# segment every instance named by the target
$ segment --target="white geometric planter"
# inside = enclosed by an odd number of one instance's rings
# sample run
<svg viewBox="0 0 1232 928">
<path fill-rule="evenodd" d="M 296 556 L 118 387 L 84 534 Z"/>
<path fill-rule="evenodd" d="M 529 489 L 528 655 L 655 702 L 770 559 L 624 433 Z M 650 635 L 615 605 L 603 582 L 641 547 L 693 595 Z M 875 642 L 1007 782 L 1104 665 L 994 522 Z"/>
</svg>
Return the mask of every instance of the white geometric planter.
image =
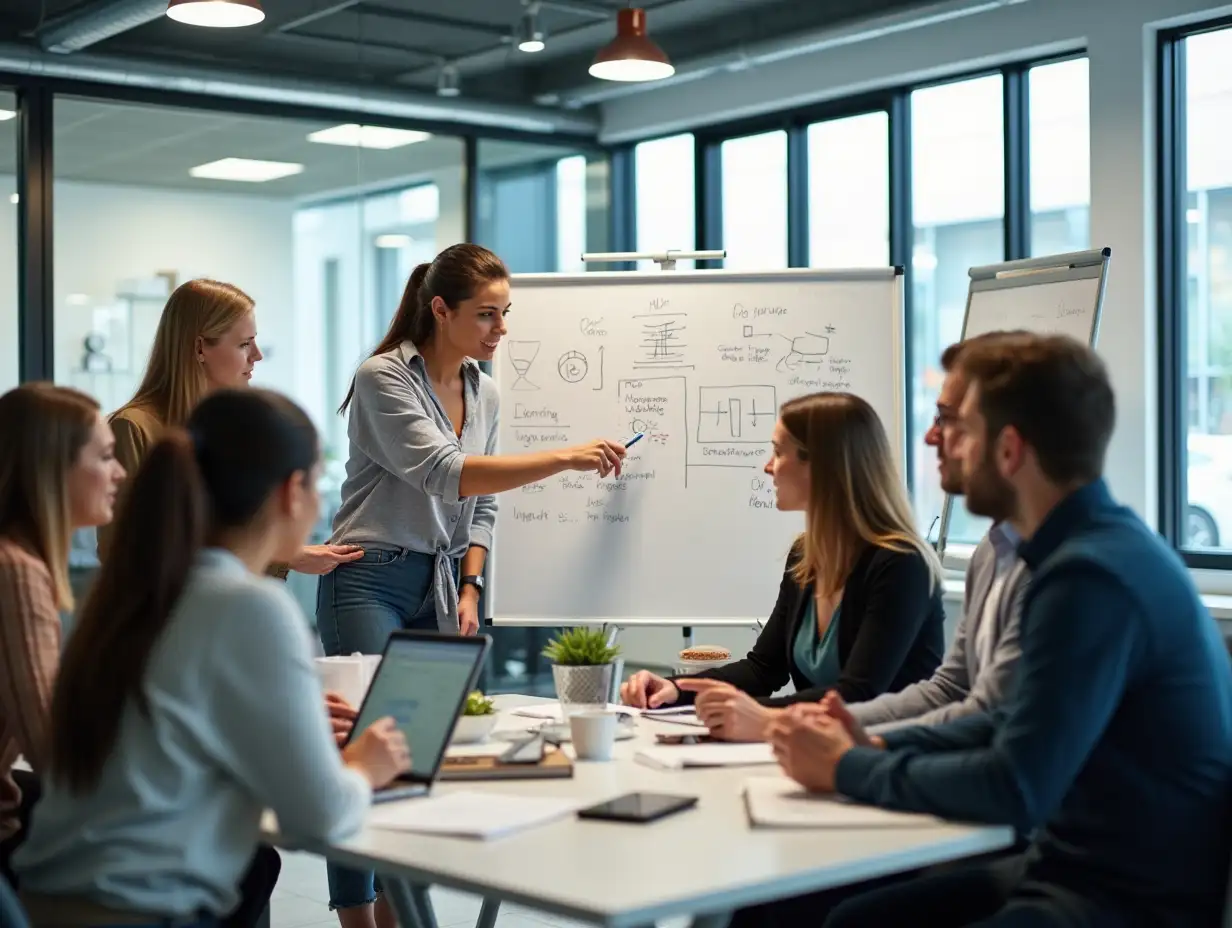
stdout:
<svg viewBox="0 0 1232 928">
<path fill-rule="evenodd" d="M 554 665 L 552 669 L 557 697 L 562 707 L 562 722 L 567 721 L 569 716 L 578 712 L 604 709 L 610 700 L 616 671 L 616 664 L 610 664 L 588 666 Z"/>
</svg>

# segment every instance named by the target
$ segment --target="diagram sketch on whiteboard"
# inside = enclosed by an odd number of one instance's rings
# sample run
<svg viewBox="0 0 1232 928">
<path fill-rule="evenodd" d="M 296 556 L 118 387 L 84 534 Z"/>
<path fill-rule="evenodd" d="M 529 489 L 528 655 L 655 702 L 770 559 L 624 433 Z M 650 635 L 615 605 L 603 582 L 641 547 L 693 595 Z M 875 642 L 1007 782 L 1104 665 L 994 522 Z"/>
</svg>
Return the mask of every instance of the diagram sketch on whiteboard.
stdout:
<svg viewBox="0 0 1232 928">
<path fill-rule="evenodd" d="M 763 443 L 771 441 L 777 415 L 776 392 L 773 385 L 743 386 L 699 387 L 699 411 L 697 437 L 697 443 Z"/>
<path fill-rule="evenodd" d="M 802 335 L 793 337 L 783 336 L 789 343 L 789 350 L 779 361 L 775 368 L 781 373 L 794 372 L 800 369 L 816 369 L 821 365 L 829 350 L 830 336 L 807 332 Z"/>
<path fill-rule="evenodd" d="M 520 391 L 531 391 L 540 389 L 537 385 L 530 381 L 527 376 L 540 349 L 540 342 L 536 340 L 508 340 L 508 352 L 511 364 L 517 376 L 509 389 Z"/>
</svg>

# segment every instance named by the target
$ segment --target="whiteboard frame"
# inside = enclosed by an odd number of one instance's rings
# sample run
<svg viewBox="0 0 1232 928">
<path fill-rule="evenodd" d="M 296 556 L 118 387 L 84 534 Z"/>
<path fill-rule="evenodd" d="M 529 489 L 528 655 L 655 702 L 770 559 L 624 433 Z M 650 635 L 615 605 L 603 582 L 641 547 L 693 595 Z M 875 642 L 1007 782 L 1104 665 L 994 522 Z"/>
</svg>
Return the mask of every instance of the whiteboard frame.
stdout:
<svg viewBox="0 0 1232 928">
<path fill-rule="evenodd" d="M 518 286 L 531 285 L 547 288 L 584 284 L 605 285 L 653 284 L 659 286 L 714 282 L 749 283 L 790 280 L 813 282 L 892 282 L 895 320 L 892 325 L 893 385 L 898 401 L 894 421 L 886 425 L 897 467 L 906 480 L 906 421 L 908 402 L 905 363 L 905 276 L 903 266 L 889 266 L 884 268 L 830 269 L 798 268 L 762 271 L 716 269 L 607 271 L 516 274 L 512 276 L 513 307 L 517 306 Z M 772 603 L 767 603 L 766 614 L 746 617 L 716 617 L 590 616 L 567 620 L 538 616 L 498 615 L 499 598 L 496 565 L 501 554 L 494 534 L 493 548 L 488 552 L 488 615 L 484 622 L 493 626 L 514 627 L 610 626 L 621 627 L 668 627 L 688 629 L 694 627 L 758 627 L 764 624 Z"/>
<path fill-rule="evenodd" d="M 1111 249 L 1105 248 L 1040 257 L 970 268 L 969 272 L 970 282 L 960 342 L 966 339 L 973 295 L 977 293 L 1009 289 L 1016 289 L 1060 282 L 1098 278 L 1097 295 L 1087 344 L 1092 348 L 1096 346 L 1102 314 Z M 943 563 L 955 497 L 946 493 L 943 503 L 936 550 Z"/>
</svg>

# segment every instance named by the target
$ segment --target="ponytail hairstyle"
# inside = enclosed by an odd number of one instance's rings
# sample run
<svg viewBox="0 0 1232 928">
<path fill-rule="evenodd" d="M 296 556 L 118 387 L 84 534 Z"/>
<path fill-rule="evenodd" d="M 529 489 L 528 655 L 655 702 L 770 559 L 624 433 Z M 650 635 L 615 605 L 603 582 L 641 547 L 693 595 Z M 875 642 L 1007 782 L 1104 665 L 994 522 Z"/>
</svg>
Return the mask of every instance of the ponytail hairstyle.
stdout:
<svg viewBox="0 0 1232 928">
<path fill-rule="evenodd" d="M 510 273 L 503 261 L 489 249 L 472 243 L 459 243 L 445 249 L 430 263 L 419 264 L 412 272 L 407 282 L 398 308 L 384 337 L 369 357 L 373 357 L 394 350 L 407 339 L 420 348 L 435 336 L 436 322 L 432 307 L 433 298 L 439 297 L 451 311 L 473 296 L 485 284 L 509 279 Z M 347 394 L 338 411 L 339 415 L 345 413 L 353 397 L 355 384 L 353 378 Z"/>
<path fill-rule="evenodd" d="M 30 549 L 49 569 L 59 610 L 72 609 L 73 599 L 69 578 L 68 558 L 73 528 L 68 488 L 68 476 L 91 437 L 101 411 L 98 403 L 82 392 L 44 382 L 33 382 L 17 387 L 0 396 L 0 506 L 0 534 Z"/>
<path fill-rule="evenodd" d="M 143 460 L 116 521 L 116 544 L 103 564 L 63 655 L 50 713 L 50 774 L 72 792 L 83 793 L 95 786 L 119 736 L 124 711 L 130 700 L 148 717 L 144 683 L 148 662 L 183 592 L 199 549 L 233 531 L 251 526 L 261 516 L 270 498 L 295 474 L 309 481 L 320 454 L 316 430 L 303 410 L 285 397 L 263 389 L 221 390 L 206 397 L 193 412 L 185 428 L 169 427 Z"/>
</svg>

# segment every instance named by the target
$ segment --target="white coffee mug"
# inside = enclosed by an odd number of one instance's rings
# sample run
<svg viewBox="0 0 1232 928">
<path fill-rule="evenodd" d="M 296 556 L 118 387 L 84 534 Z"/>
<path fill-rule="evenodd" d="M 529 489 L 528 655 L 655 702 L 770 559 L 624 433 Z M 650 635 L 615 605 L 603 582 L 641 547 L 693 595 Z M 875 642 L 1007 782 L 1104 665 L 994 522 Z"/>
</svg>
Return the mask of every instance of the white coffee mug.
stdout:
<svg viewBox="0 0 1232 928">
<path fill-rule="evenodd" d="M 607 761 L 611 759 L 615 742 L 619 717 L 618 713 L 607 711 L 583 711 L 570 716 L 569 721 L 573 746 L 576 757 L 580 760 Z"/>
</svg>

